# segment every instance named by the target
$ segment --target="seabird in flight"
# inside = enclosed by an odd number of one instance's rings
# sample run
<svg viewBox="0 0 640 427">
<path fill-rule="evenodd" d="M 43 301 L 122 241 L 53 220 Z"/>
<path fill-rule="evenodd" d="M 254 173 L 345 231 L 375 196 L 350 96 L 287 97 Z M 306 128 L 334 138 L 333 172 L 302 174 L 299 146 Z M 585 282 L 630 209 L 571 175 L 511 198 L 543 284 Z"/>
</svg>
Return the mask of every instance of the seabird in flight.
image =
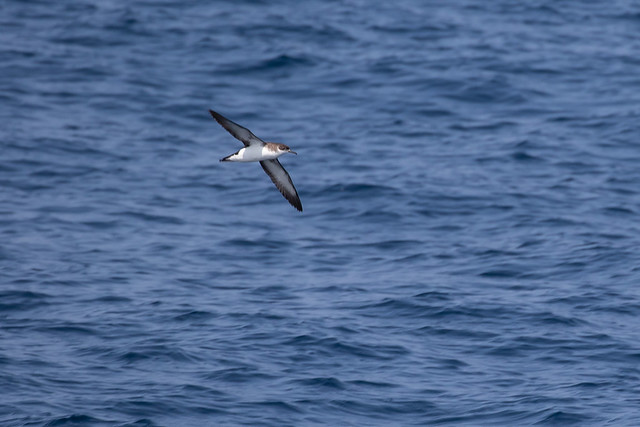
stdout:
<svg viewBox="0 0 640 427">
<path fill-rule="evenodd" d="M 233 136 L 244 144 L 244 148 L 235 153 L 225 157 L 220 160 L 222 162 L 228 161 L 233 162 L 254 162 L 259 161 L 262 167 L 278 189 L 293 207 L 302 212 L 302 205 L 297 192 L 289 175 L 278 160 L 278 157 L 286 153 L 297 154 L 286 145 L 272 142 L 266 142 L 257 137 L 249 130 L 227 119 L 213 110 L 208 110 L 214 119 Z"/>
</svg>

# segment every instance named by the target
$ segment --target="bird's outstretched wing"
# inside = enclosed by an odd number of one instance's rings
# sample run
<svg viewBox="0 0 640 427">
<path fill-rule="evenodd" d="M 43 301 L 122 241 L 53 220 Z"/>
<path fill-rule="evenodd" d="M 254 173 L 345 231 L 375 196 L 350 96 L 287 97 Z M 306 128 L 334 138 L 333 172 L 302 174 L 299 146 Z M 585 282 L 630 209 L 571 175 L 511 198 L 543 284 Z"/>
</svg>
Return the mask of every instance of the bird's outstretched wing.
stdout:
<svg viewBox="0 0 640 427">
<path fill-rule="evenodd" d="M 265 144 L 262 140 L 254 135 L 251 131 L 237 124 L 232 121 L 227 119 L 223 116 L 213 110 L 209 110 L 210 113 L 215 120 L 233 136 L 244 144 L 245 147 L 258 143 L 259 144 Z"/>
<path fill-rule="evenodd" d="M 271 160 L 267 160 L 259 161 L 262 167 L 282 194 L 289 202 L 293 206 L 298 210 L 302 212 L 302 205 L 297 192 L 289 175 L 276 158 Z"/>
</svg>

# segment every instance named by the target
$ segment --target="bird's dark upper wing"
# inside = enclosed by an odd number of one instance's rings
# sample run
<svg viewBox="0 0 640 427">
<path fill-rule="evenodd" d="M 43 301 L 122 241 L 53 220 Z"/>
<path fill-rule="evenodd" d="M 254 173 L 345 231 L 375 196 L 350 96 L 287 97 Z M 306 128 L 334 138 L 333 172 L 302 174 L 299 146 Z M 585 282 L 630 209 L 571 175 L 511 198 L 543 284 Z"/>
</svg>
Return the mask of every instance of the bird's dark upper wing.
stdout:
<svg viewBox="0 0 640 427">
<path fill-rule="evenodd" d="M 232 121 L 227 119 L 218 113 L 212 110 L 209 110 L 210 113 L 215 120 L 233 136 L 237 139 L 243 142 L 244 146 L 247 147 L 256 143 L 262 144 L 263 142 L 260 138 L 256 137 L 251 131 L 237 124 Z"/>
<path fill-rule="evenodd" d="M 259 161 L 262 167 L 282 194 L 289 202 L 293 206 L 298 210 L 302 212 L 302 205 L 297 192 L 289 175 L 276 158 L 271 160 Z"/>
</svg>

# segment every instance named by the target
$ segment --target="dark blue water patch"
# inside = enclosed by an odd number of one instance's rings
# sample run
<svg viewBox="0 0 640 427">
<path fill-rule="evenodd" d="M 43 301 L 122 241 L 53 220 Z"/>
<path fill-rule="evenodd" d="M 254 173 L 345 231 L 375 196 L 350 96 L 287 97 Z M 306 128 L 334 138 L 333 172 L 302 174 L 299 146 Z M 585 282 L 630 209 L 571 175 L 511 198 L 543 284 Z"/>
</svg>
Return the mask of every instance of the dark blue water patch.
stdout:
<svg viewBox="0 0 640 427">
<path fill-rule="evenodd" d="M 451 125 L 451 128 L 457 131 L 475 132 L 480 131 L 497 131 L 517 126 L 517 123 L 508 121 L 499 121 L 484 123 L 473 124 L 457 123 Z"/>
<path fill-rule="evenodd" d="M 377 208 L 378 209 L 373 209 L 363 212 L 358 216 L 364 221 L 369 221 L 383 223 L 392 221 L 397 220 L 401 218 L 401 214 L 391 211 L 387 211 Z"/>
<path fill-rule="evenodd" d="M 135 398 L 136 397 L 115 401 L 109 409 L 121 413 L 128 414 L 134 417 L 138 417 L 141 415 L 148 417 L 158 417 L 163 415 L 167 411 L 171 411 L 174 415 L 179 415 L 185 412 L 187 408 L 173 404 L 170 399 L 149 399 Z"/>
<path fill-rule="evenodd" d="M 522 162 L 536 162 L 543 161 L 543 159 L 539 157 L 530 154 L 524 151 L 517 151 L 512 154 L 512 158 L 517 161 Z"/>
<path fill-rule="evenodd" d="M 56 418 L 49 421 L 43 425 L 50 427 L 61 426 L 96 425 L 107 425 L 111 424 L 108 421 L 95 418 L 90 416 L 79 414 L 73 414 L 73 415 Z"/>
<path fill-rule="evenodd" d="M 506 278 L 523 277 L 524 273 L 520 271 L 520 270 L 516 268 L 512 269 L 506 268 L 501 268 L 497 269 L 494 269 L 482 272 L 480 275 L 481 277 L 496 278 Z"/>
<path fill-rule="evenodd" d="M 411 332 L 414 334 L 420 336 L 420 335 L 433 336 L 441 336 L 447 339 L 451 338 L 452 339 L 456 338 L 483 341 L 490 340 L 498 337 L 498 334 L 492 333 L 487 331 L 467 328 L 463 329 L 456 329 L 440 326 L 437 327 L 433 326 L 421 326 Z"/>
<path fill-rule="evenodd" d="M 286 248 L 291 245 L 289 243 L 281 241 L 261 239 L 252 240 L 244 239 L 234 239 L 225 241 L 223 243 L 231 246 L 248 247 L 262 247 L 272 249 Z"/>
<path fill-rule="evenodd" d="M 457 93 L 449 96 L 449 98 L 458 101 L 462 101 L 476 103 L 488 103 L 495 104 L 504 103 L 512 105 L 524 104 L 528 97 L 521 93 L 516 92 L 513 88 L 509 88 L 508 82 L 502 80 L 497 78 L 488 81 L 475 83 L 469 83 L 458 89 Z"/>
<path fill-rule="evenodd" d="M 556 411 L 546 416 L 545 416 L 536 423 L 536 425 L 577 425 L 591 421 L 592 421 L 592 417 L 586 416 L 582 414 L 578 413 L 573 413 L 561 411 Z"/>
<path fill-rule="evenodd" d="M 216 317 L 216 315 L 210 312 L 204 311 L 199 311 L 195 310 L 183 314 L 177 315 L 174 320 L 182 322 L 195 322 L 200 323 L 211 319 Z"/>
<path fill-rule="evenodd" d="M 391 360 L 395 357 L 401 355 L 406 354 L 407 350 L 401 346 L 383 346 L 381 345 L 377 346 L 360 343 L 354 344 L 347 343 L 334 337 L 321 338 L 308 335 L 302 335 L 283 341 L 282 345 L 302 350 L 308 354 L 316 354 L 325 357 L 346 357 L 372 358 L 382 360 Z"/>
<path fill-rule="evenodd" d="M 604 213 L 609 215 L 620 216 L 637 215 L 637 214 L 633 209 L 625 207 L 619 206 L 611 206 L 613 207 L 608 207 L 604 208 Z"/>
<path fill-rule="evenodd" d="M 174 362 L 190 362 L 197 361 L 198 357 L 192 354 L 188 354 L 180 349 L 174 349 L 167 345 L 159 344 L 145 344 L 136 346 L 132 349 L 127 351 L 120 351 L 109 356 L 110 357 L 127 365 L 136 364 L 139 362 L 147 362 L 160 361 L 165 362 L 169 361 Z"/>
<path fill-rule="evenodd" d="M 0 383 L 2 423 L 12 425 L 412 425 L 637 424 L 638 322 L 639 234 L 633 222 L 638 212 L 637 104 L 638 16 L 633 4 L 533 3 L 455 1 L 429 5 L 410 0 L 374 7 L 338 2 L 309 2 L 303 9 L 284 2 L 246 1 L 212 5 L 171 1 L 115 5 L 7 1 L 3 5 L 1 42 L 0 217 Z M 262 137 L 291 145 L 300 155 L 281 158 L 305 204 L 305 213 L 295 213 L 256 165 L 218 163 L 218 159 L 242 147 L 206 113 L 212 107 Z"/>
<path fill-rule="evenodd" d="M 375 417 L 384 421 L 392 420 L 396 416 L 419 416 L 427 416 L 431 418 L 444 414 L 443 410 L 438 408 L 435 404 L 426 400 L 415 400 L 411 401 L 401 400 L 396 400 L 374 399 L 371 404 L 365 404 L 357 400 L 335 400 L 331 402 L 330 407 L 335 407 L 349 414 L 357 415 L 367 417 Z"/>
<path fill-rule="evenodd" d="M 25 291 L 2 291 L 0 294 L 0 312 L 11 311 L 20 311 L 18 312 L 41 307 L 46 306 L 51 304 L 51 296 L 44 293 Z"/>
<path fill-rule="evenodd" d="M 119 424 L 119 426 L 126 427 L 155 427 L 159 425 L 150 420 L 145 418 L 142 418 L 130 423 L 127 423 Z"/>
<path fill-rule="evenodd" d="M 391 196 L 398 193 L 398 189 L 382 185 L 375 185 L 363 183 L 353 183 L 351 184 L 339 184 L 328 187 L 322 190 L 322 194 L 333 195 L 339 195 L 342 197 L 356 197 L 352 195 L 357 195 L 357 197 L 376 196 Z"/>
<path fill-rule="evenodd" d="M 397 387 L 397 384 L 381 382 L 376 382 L 360 380 L 354 380 L 349 382 L 348 380 L 347 385 L 351 387 L 362 388 L 384 389 Z"/>
<path fill-rule="evenodd" d="M 180 218 L 172 216 L 164 215 L 157 215 L 149 214 L 144 212 L 130 211 L 123 211 L 113 214 L 118 216 L 127 217 L 138 221 L 142 223 L 146 223 L 146 222 L 176 225 L 180 225 L 184 223 Z"/>
<path fill-rule="evenodd" d="M 93 336 L 97 334 L 95 329 L 80 325 L 64 324 L 58 324 L 60 325 L 55 325 L 44 327 L 35 328 L 34 330 L 38 332 L 63 336 L 67 337 L 76 336 Z"/>
<path fill-rule="evenodd" d="M 243 61 L 237 63 L 229 64 L 220 67 L 219 73 L 232 75 L 239 74 L 259 74 L 268 73 L 274 78 L 285 78 L 295 72 L 301 72 L 305 68 L 313 66 L 313 60 L 308 57 L 294 57 L 287 55 L 278 55 L 278 56 L 265 59 L 258 61 L 249 62 Z"/>
<path fill-rule="evenodd" d="M 297 386 L 308 387 L 314 389 L 327 389 L 344 390 L 345 386 L 342 382 L 332 377 L 326 378 L 320 377 L 316 377 L 318 378 L 301 379 L 294 382 Z"/>
</svg>

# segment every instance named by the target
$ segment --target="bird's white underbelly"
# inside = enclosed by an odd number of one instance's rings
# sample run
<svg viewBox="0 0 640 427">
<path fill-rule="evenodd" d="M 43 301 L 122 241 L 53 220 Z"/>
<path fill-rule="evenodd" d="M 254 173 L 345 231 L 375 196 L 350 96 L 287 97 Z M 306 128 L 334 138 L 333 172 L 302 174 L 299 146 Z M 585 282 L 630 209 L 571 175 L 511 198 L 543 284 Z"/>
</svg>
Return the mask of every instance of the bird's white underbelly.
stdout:
<svg viewBox="0 0 640 427">
<path fill-rule="evenodd" d="M 272 151 L 265 147 L 253 146 L 243 148 L 236 153 L 232 156 L 228 158 L 229 161 L 242 162 L 254 162 L 258 161 L 274 159 L 280 156 L 282 153 Z"/>
</svg>

